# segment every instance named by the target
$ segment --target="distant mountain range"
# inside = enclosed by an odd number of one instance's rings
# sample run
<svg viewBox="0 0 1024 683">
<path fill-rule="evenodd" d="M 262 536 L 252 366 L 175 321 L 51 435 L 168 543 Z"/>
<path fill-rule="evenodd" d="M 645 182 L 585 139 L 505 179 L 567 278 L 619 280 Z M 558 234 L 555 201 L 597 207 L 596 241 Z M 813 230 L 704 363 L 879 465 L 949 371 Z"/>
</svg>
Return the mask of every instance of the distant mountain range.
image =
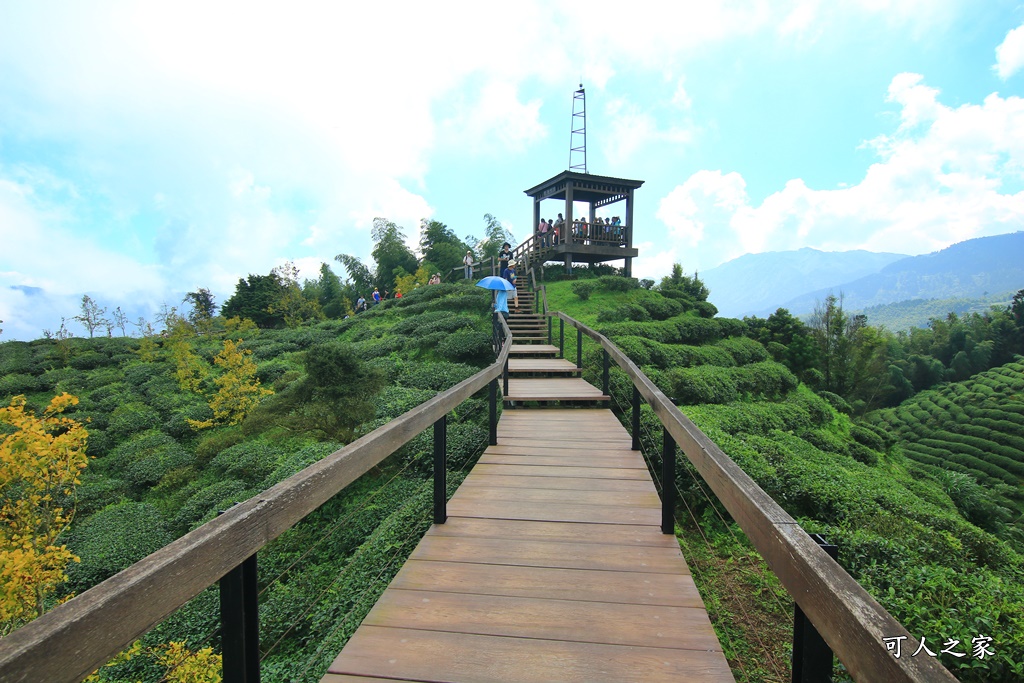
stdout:
<svg viewBox="0 0 1024 683">
<path fill-rule="evenodd" d="M 782 306 L 797 316 L 807 314 L 830 293 L 843 295 L 845 309 L 852 311 L 913 299 L 968 299 L 985 297 L 1024 288 L 1024 231 L 968 240 L 931 254 L 916 256 L 862 251 L 824 252 L 808 248 L 792 251 L 745 255 L 699 275 L 710 290 L 710 299 L 724 316 L 767 315 Z"/>
</svg>

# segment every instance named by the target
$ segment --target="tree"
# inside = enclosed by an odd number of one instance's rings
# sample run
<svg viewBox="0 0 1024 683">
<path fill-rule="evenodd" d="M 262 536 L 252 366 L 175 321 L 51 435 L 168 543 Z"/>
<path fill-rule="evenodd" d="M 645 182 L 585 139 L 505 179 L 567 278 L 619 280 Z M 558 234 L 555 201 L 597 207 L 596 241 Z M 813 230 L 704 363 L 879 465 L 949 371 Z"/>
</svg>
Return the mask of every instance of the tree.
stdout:
<svg viewBox="0 0 1024 683">
<path fill-rule="evenodd" d="M 7 408 L 0 408 L 0 424 L 7 426 L 0 445 L 0 577 L 0 637 L 43 613 L 48 596 L 66 579 L 65 569 L 68 563 L 77 559 L 66 546 L 57 544 L 58 537 L 70 526 L 75 510 L 75 489 L 80 482 L 79 474 L 87 465 L 86 447 L 87 433 L 80 423 L 61 415 L 68 408 L 78 404 L 77 397 L 64 393 L 53 398 L 41 418 L 26 410 L 25 396 L 15 396 Z"/>
<path fill-rule="evenodd" d="M 393 291 L 397 268 L 402 268 L 406 274 L 417 271 L 418 263 L 416 257 L 406 244 L 406 236 L 400 227 L 394 223 L 383 218 L 374 218 L 371 236 L 374 243 L 374 247 L 371 254 L 376 264 L 376 275 L 374 284 L 382 293 L 386 290 Z"/>
<path fill-rule="evenodd" d="M 298 269 L 292 262 L 288 261 L 283 265 L 274 268 L 271 274 L 276 277 L 282 286 L 278 300 L 269 305 L 268 312 L 282 316 L 285 326 L 291 328 L 296 327 L 308 321 L 324 320 L 324 315 L 317 300 L 311 300 L 303 296 L 302 290 L 298 282 Z"/>
<path fill-rule="evenodd" d="M 281 302 L 288 287 L 273 270 L 269 275 L 259 275 L 251 274 L 245 279 L 239 279 L 235 292 L 222 306 L 222 316 L 226 318 L 234 317 L 247 318 L 253 321 L 258 327 L 266 329 L 283 327 L 285 323 Z"/>
<path fill-rule="evenodd" d="M 420 249 L 423 256 L 424 265 L 429 264 L 428 270 L 445 274 L 449 273 L 453 269 L 461 267 L 464 254 L 471 247 L 457 237 L 453 231 L 440 221 L 423 219 L 421 225 Z"/>
<path fill-rule="evenodd" d="M 669 276 L 663 277 L 658 289 L 665 290 L 676 290 L 682 292 L 695 301 L 706 301 L 709 295 L 709 291 L 696 272 L 692 276 L 686 276 L 680 263 L 675 263 Z"/>
<path fill-rule="evenodd" d="M 360 295 L 368 297 L 374 286 L 374 273 L 357 257 L 346 254 L 338 254 L 335 258 L 346 270 L 347 276 L 346 287 L 349 291 L 345 294 L 352 300 L 357 300 Z"/>
<path fill-rule="evenodd" d="M 195 430 L 210 427 L 217 423 L 228 424 L 239 424 L 259 403 L 263 397 L 274 392 L 261 386 L 256 376 L 257 369 L 251 358 L 251 350 L 238 348 L 243 340 L 234 341 L 225 338 L 223 348 L 213 362 L 222 369 L 222 373 L 213 380 L 218 390 L 208 403 L 214 414 L 214 419 L 205 421 L 187 420 Z"/>
<path fill-rule="evenodd" d="M 320 277 L 315 283 L 316 300 L 326 317 L 335 319 L 343 317 L 351 307 L 351 301 L 344 296 L 341 280 L 325 262 L 320 267 Z M 303 287 L 303 292 L 305 295 L 307 287 Z"/>
<path fill-rule="evenodd" d="M 483 216 L 485 223 L 485 238 L 477 243 L 472 249 L 481 260 L 492 258 L 496 259 L 503 243 L 507 242 L 514 247 L 516 243 L 514 236 L 500 223 L 499 219 L 488 213 Z M 460 254 L 460 264 L 462 257 Z"/>
<path fill-rule="evenodd" d="M 196 291 L 188 292 L 181 303 L 189 304 L 191 308 L 188 318 L 191 323 L 199 327 L 208 322 L 214 315 L 217 308 L 214 298 L 209 289 L 205 288 L 198 288 Z"/>
<path fill-rule="evenodd" d="M 83 295 L 81 306 L 81 314 L 73 317 L 85 326 L 89 333 L 89 337 L 93 339 L 95 330 L 111 324 L 104 316 L 106 309 L 99 306 L 97 302 L 87 295 Z"/>
<path fill-rule="evenodd" d="M 122 337 L 127 336 L 126 329 L 128 323 L 127 316 L 123 311 L 119 305 L 113 312 L 113 325 L 122 331 Z"/>
</svg>

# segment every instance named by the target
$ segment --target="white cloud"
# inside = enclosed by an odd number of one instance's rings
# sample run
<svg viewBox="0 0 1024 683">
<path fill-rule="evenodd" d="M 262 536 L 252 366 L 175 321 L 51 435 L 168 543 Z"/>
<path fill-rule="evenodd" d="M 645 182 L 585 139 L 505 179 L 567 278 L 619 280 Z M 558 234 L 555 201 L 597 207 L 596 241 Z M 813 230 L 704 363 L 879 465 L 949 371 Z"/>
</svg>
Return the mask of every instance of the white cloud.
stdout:
<svg viewBox="0 0 1024 683">
<path fill-rule="evenodd" d="M 1004 40 L 996 49 L 996 63 L 993 67 L 1001 79 L 1006 80 L 1024 67 L 1024 24 L 1008 32 Z"/>
<path fill-rule="evenodd" d="M 696 254 L 699 267 L 707 268 L 746 252 L 793 249 L 806 246 L 827 250 L 865 249 L 913 254 L 930 252 L 972 237 L 1015 231 L 1024 221 L 1024 191 L 1017 190 L 1024 179 L 1024 99 L 991 94 L 980 105 L 968 104 L 953 108 L 937 102 L 937 91 L 922 84 L 920 76 L 905 73 L 893 78 L 889 98 L 901 105 L 901 124 L 893 134 L 869 142 L 880 158 L 857 184 L 832 190 L 815 190 L 796 178 L 755 206 L 746 194 L 744 180 L 737 172 L 699 171 L 669 193 L 660 203 L 657 217 L 667 225 L 676 247 Z"/>
<path fill-rule="evenodd" d="M 655 116 L 623 98 L 612 98 L 605 107 L 605 117 L 609 122 L 608 136 L 602 136 L 603 150 L 609 164 L 613 166 L 622 166 L 628 164 L 636 154 L 648 146 L 661 143 L 667 143 L 671 145 L 683 145 L 691 141 L 693 137 L 692 123 L 687 120 L 686 125 L 671 125 L 666 128 L 661 128 Z"/>
</svg>

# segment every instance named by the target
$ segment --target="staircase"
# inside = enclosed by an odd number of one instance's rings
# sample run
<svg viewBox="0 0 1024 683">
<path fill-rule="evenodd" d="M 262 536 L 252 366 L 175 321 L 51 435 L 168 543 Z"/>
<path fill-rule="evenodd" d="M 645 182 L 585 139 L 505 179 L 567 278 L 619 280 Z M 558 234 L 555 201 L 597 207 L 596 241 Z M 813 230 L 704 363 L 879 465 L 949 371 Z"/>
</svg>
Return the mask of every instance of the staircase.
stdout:
<svg viewBox="0 0 1024 683">
<path fill-rule="evenodd" d="M 591 405 L 605 404 L 611 398 L 581 378 L 581 369 L 569 360 L 558 358 L 560 348 L 549 343 L 546 317 L 537 311 L 536 292 L 520 288 L 518 295 L 518 309 L 510 303 L 510 316 L 508 322 L 513 338 L 508 365 L 510 379 L 507 392 L 504 398 L 506 407 L 516 407 L 527 401 L 543 405 L 566 404 L 584 402 Z"/>
</svg>

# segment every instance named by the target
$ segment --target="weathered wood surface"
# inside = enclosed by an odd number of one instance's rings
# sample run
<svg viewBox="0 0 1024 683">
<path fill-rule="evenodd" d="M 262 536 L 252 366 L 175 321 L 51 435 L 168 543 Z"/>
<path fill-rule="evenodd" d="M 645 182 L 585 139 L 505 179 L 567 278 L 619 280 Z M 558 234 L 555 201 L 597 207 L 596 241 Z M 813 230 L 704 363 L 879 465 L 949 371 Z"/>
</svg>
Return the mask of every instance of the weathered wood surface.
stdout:
<svg viewBox="0 0 1024 683">
<path fill-rule="evenodd" d="M 531 356 L 542 356 L 555 357 L 558 353 L 558 347 L 550 344 L 524 344 L 512 343 L 511 348 L 510 355 L 514 357 L 526 355 Z"/>
<path fill-rule="evenodd" d="M 507 341 L 494 364 L 271 488 L 242 503 L 107 580 L 0 640 L 0 682 L 9 683 L 28 681 L 80 681 L 157 624 L 370 469 L 501 375 L 512 344 Z"/>
<path fill-rule="evenodd" d="M 581 378 L 567 378 L 509 379 L 509 388 L 504 400 L 525 401 L 591 400 L 609 400 L 608 396 L 604 395 L 599 388 L 593 386 Z"/>
<path fill-rule="evenodd" d="M 607 338 L 561 312 L 553 314 L 598 343 L 630 378 L 684 453 L 742 529 L 802 610 L 856 680 L 906 682 L 956 681 L 934 657 L 894 657 L 887 651 L 883 638 L 902 635 L 908 637 L 903 646 L 916 648 L 919 642 L 808 536 L 791 516 L 787 513 L 702 432 Z"/>
<path fill-rule="evenodd" d="M 630 438 L 609 410 L 536 410 L 505 412 L 499 424 L 499 446 L 491 446 L 449 502 L 447 524 L 433 526 L 324 677 L 322 683 L 368 683 L 376 679 L 430 681 L 732 681 L 732 676 L 675 539 L 660 532 L 660 502 L 640 453 L 630 450 Z M 590 429 L 605 436 L 591 438 L 591 446 L 607 438 L 612 444 L 589 449 L 579 435 Z M 510 457 L 539 465 L 494 464 Z M 548 440 L 537 440 L 536 434 L 550 434 Z"/>
<path fill-rule="evenodd" d="M 512 375 L 520 373 L 576 374 L 581 372 L 582 370 L 569 360 L 554 358 L 514 358 L 509 360 L 509 371 Z"/>
</svg>

